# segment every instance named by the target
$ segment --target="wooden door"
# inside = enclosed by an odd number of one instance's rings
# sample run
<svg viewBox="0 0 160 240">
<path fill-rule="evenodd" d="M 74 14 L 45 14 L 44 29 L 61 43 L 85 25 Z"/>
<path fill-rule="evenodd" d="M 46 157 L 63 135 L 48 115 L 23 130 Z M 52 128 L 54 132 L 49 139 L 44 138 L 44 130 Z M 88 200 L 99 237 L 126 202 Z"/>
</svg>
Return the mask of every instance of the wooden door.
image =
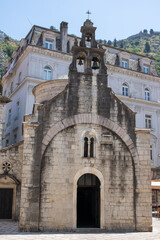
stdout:
<svg viewBox="0 0 160 240">
<path fill-rule="evenodd" d="M 13 194 L 13 189 L 11 189 L 1 188 L 0 191 L 0 219 L 12 219 L 12 210 Z"/>
</svg>

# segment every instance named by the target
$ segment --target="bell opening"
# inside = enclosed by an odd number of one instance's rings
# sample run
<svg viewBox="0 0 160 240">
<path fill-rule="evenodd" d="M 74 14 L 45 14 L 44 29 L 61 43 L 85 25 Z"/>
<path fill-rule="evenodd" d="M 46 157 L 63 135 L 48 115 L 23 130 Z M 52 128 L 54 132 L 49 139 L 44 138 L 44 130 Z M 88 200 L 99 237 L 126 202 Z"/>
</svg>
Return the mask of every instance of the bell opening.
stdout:
<svg viewBox="0 0 160 240">
<path fill-rule="evenodd" d="M 99 69 L 99 61 L 97 57 L 94 57 L 92 60 L 92 69 L 95 70 Z"/>
</svg>

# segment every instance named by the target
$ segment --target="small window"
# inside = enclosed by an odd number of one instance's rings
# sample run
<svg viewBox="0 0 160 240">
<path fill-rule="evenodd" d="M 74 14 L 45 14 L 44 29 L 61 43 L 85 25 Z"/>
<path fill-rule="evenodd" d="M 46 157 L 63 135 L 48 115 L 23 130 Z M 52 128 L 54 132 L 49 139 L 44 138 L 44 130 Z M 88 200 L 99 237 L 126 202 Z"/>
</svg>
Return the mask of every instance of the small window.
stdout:
<svg viewBox="0 0 160 240">
<path fill-rule="evenodd" d="M 6 145 L 5 143 L 6 147 L 9 145 L 9 141 L 10 140 L 6 139 Z"/>
<path fill-rule="evenodd" d="M 18 86 L 21 82 L 21 73 L 20 71 L 18 78 Z"/>
<path fill-rule="evenodd" d="M 94 138 L 91 138 L 90 141 L 90 157 L 94 157 Z"/>
<path fill-rule="evenodd" d="M 8 116 L 8 120 L 7 125 L 9 126 L 11 122 L 11 111 L 12 113 L 11 109 L 9 109 Z"/>
<path fill-rule="evenodd" d="M 150 158 L 152 162 L 153 160 L 153 147 L 154 146 L 150 145 Z"/>
<path fill-rule="evenodd" d="M 148 65 L 144 65 L 143 68 L 143 72 L 148 74 L 149 72 L 149 66 Z"/>
<path fill-rule="evenodd" d="M 13 83 L 12 81 L 10 88 L 10 95 L 13 91 Z"/>
<path fill-rule="evenodd" d="M 152 121 L 152 116 L 150 115 L 145 115 L 145 128 L 151 129 L 150 128 L 152 127 L 152 123 L 151 125 Z"/>
<path fill-rule="evenodd" d="M 53 48 L 53 41 L 47 40 L 45 42 L 45 48 L 50 49 L 52 50 Z"/>
<path fill-rule="evenodd" d="M 14 142 L 18 141 L 17 140 L 17 134 L 15 132 L 14 137 Z"/>
<path fill-rule="evenodd" d="M 70 42 L 68 40 L 67 45 L 67 53 L 70 53 Z"/>
<path fill-rule="evenodd" d="M 44 68 L 44 80 L 51 80 L 51 68 L 47 66 Z"/>
<path fill-rule="evenodd" d="M 84 139 L 84 157 L 88 157 L 88 138 L 86 136 Z"/>
<path fill-rule="evenodd" d="M 19 101 L 17 101 L 16 108 L 16 113 L 15 120 L 18 120 L 19 116 L 20 105 Z"/>
<path fill-rule="evenodd" d="M 127 68 L 128 66 L 128 61 L 126 59 L 122 59 L 122 66 L 123 68 Z"/>
<path fill-rule="evenodd" d="M 95 141 L 93 137 L 91 136 L 87 136 L 89 137 L 84 137 L 84 155 L 82 156 L 87 157 L 93 158 L 94 156 L 95 158 L 95 152 L 94 154 L 95 150 L 94 151 L 95 147 Z"/>
<path fill-rule="evenodd" d="M 145 100 L 148 100 L 149 102 L 150 98 L 150 92 L 148 88 L 145 88 Z"/>
<path fill-rule="evenodd" d="M 125 83 L 123 83 L 122 86 L 122 95 L 124 96 L 128 96 L 128 85 Z"/>
</svg>

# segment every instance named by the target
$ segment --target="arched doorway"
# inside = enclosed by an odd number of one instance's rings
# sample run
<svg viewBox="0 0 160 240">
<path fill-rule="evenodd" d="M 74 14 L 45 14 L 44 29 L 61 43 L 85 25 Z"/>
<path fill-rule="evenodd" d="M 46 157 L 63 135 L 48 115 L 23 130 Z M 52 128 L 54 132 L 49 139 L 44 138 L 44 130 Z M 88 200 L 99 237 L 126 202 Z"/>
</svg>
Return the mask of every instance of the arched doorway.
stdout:
<svg viewBox="0 0 160 240">
<path fill-rule="evenodd" d="M 80 228 L 99 228 L 100 226 L 100 182 L 98 178 L 95 175 L 91 174 L 83 174 L 79 179 L 77 185 L 77 227 Z"/>
</svg>

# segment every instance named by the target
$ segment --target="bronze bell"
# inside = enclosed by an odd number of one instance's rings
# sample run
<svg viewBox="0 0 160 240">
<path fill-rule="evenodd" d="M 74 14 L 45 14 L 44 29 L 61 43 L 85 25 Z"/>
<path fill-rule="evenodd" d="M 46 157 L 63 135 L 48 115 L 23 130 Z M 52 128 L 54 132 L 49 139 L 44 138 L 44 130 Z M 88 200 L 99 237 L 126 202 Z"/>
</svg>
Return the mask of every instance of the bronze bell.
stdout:
<svg viewBox="0 0 160 240">
<path fill-rule="evenodd" d="M 96 70 L 99 69 L 98 63 L 97 59 L 94 59 L 93 62 L 92 69 Z"/>
<path fill-rule="evenodd" d="M 79 64 L 80 66 L 83 65 L 82 58 L 79 58 L 78 66 Z"/>
<path fill-rule="evenodd" d="M 90 42 L 91 41 L 91 37 L 89 36 L 87 36 L 86 39 L 86 41 Z"/>
</svg>

